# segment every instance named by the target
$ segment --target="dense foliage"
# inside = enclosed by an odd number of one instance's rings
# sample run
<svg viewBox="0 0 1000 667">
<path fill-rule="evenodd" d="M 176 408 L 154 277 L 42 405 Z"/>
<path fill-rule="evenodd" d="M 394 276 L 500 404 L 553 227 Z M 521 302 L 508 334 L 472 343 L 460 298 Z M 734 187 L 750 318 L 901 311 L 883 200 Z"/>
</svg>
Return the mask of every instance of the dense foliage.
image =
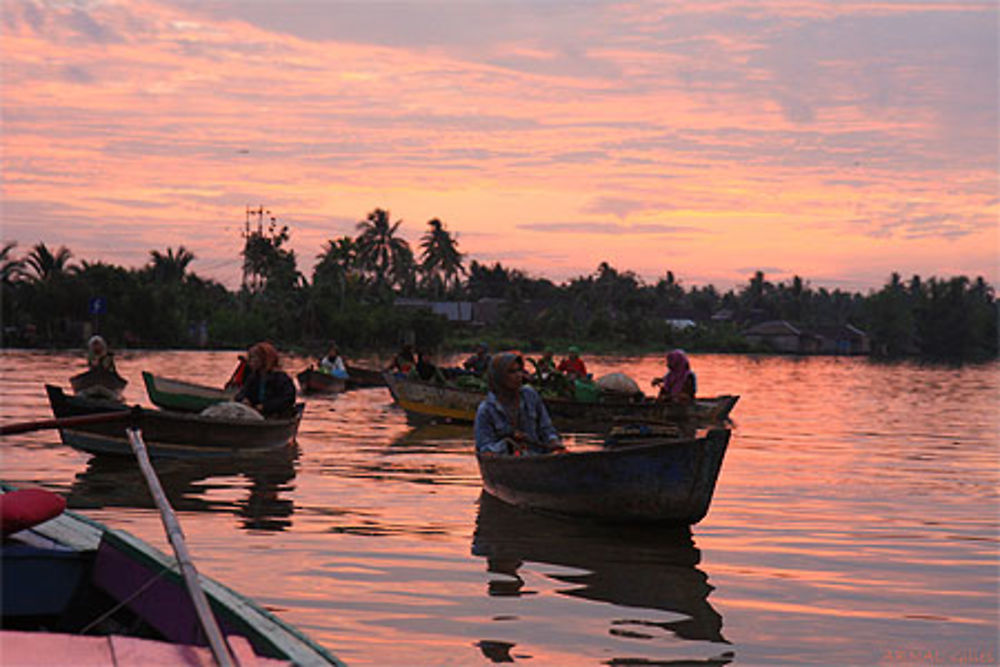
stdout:
<svg viewBox="0 0 1000 667">
<path fill-rule="evenodd" d="M 333 338 L 347 351 L 388 349 L 409 341 L 426 348 L 463 345 L 485 337 L 496 346 L 543 347 L 585 342 L 591 350 L 639 351 L 674 346 L 703 351 L 753 351 L 742 332 L 754 322 L 782 319 L 807 328 L 850 324 L 869 334 L 873 354 L 886 357 L 916 356 L 960 360 L 996 358 L 998 345 L 998 306 L 993 288 L 981 278 L 912 278 L 906 282 L 894 273 L 883 288 L 866 295 L 812 287 L 799 276 L 774 284 L 758 271 L 745 286 L 722 293 L 712 286 L 685 288 L 670 271 L 652 285 L 602 262 L 593 273 L 559 284 L 499 264 L 465 263 L 455 238 L 437 218 L 430 220 L 417 257 L 386 210 L 376 209 L 357 225 L 358 236 L 330 239 L 322 248 L 310 279 L 299 272 L 295 253 L 287 248 L 291 230 L 272 219 L 244 231 L 243 283 L 236 293 L 187 270 L 195 255 L 184 247 L 151 252 L 148 265 L 134 270 L 99 262 L 73 262 L 72 251 L 62 246 L 54 251 L 41 242 L 21 257 L 15 257 L 16 243 L 7 243 L 0 252 L 4 346 L 77 346 L 92 331 L 100 331 L 116 346 L 169 347 L 242 347 L 261 338 L 316 352 Z M 470 324 L 454 324 L 421 308 L 398 308 L 398 297 L 493 303 L 499 316 L 487 331 Z"/>
</svg>

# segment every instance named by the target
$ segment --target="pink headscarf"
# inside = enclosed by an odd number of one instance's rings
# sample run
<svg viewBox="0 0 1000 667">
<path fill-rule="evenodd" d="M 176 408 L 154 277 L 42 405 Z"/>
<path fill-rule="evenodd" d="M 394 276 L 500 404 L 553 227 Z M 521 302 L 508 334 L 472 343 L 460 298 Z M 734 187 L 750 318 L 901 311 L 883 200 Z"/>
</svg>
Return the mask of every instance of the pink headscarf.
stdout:
<svg viewBox="0 0 1000 667">
<path fill-rule="evenodd" d="M 667 395 L 676 396 L 680 395 L 688 377 L 692 375 L 688 358 L 683 350 L 675 349 L 668 353 L 666 358 L 669 371 L 664 378 L 663 387 L 663 393 Z"/>
</svg>

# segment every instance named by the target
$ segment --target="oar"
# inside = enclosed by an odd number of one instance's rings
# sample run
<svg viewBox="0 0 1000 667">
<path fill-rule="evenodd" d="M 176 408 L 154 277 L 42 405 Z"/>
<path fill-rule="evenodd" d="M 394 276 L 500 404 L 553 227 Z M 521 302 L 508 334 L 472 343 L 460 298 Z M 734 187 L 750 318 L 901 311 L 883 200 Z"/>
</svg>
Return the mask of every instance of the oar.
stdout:
<svg viewBox="0 0 1000 667">
<path fill-rule="evenodd" d="M 102 413 L 33 421 L 8 424 L 0 426 L 0 435 L 10 435 L 46 429 L 59 429 L 94 424 L 119 421 L 128 418 L 130 410 L 125 409 Z"/>
<path fill-rule="evenodd" d="M 139 430 L 134 428 L 127 428 L 126 433 L 143 475 L 159 511 L 163 524 L 200 622 L 208 640 L 211 651 L 217 663 L 223 667 L 232 667 L 235 663 L 229 648 L 213 614 L 203 590 L 200 585 L 198 574 L 187 548 L 179 522 L 164 492 L 150 460 Z"/>
</svg>

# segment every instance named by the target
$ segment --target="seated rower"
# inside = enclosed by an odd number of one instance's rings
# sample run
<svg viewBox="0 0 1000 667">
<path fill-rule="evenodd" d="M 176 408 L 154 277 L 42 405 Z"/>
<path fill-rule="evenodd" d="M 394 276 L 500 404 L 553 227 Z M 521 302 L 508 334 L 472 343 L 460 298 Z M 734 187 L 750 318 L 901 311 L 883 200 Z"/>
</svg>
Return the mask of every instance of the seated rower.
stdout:
<svg viewBox="0 0 1000 667">
<path fill-rule="evenodd" d="M 488 347 L 485 342 L 481 342 L 477 345 L 475 353 L 467 358 L 462 365 L 463 369 L 475 375 L 484 377 L 489 367 L 491 358 L 488 352 Z"/>
<path fill-rule="evenodd" d="M 92 370 L 99 368 L 117 374 L 112 352 L 110 350 L 104 338 L 99 335 L 93 335 L 88 342 L 88 368 Z"/>
<path fill-rule="evenodd" d="M 696 391 L 696 376 L 690 368 L 690 364 L 685 352 L 676 348 L 667 354 L 666 359 L 668 370 L 665 376 L 653 379 L 651 385 L 661 387 L 656 400 L 681 404 L 689 404 L 694 402 Z"/>
<path fill-rule="evenodd" d="M 490 390 L 486 399 L 479 404 L 475 419 L 475 438 L 477 452 L 494 455 L 544 454 L 565 451 L 541 398 L 533 388 L 524 383 L 525 373 L 523 357 L 515 352 L 502 352 L 492 357 L 487 375 Z"/>
<path fill-rule="evenodd" d="M 266 418 L 291 416 L 294 412 L 296 394 L 295 387 L 291 379 L 280 367 L 277 350 L 269 342 L 260 342 L 251 347 L 248 353 L 248 366 L 249 372 L 240 390 L 234 400 L 253 407 Z"/>
<path fill-rule="evenodd" d="M 570 346 L 568 349 L 568 357 L 563 359 L 558 365 L 557 370 L 566 375 L 572 380 L 588 378 L 588 372 L 585 364 L 579 355 L 580 349 L 576 346 Z"/>
<path fill-rule="evenodd" d="M 446 379 L 441 369 L 429 359 L 429 354 L 422 350 L 418 350 L 416 363 L 409 373 L 409 377 L 426 382 L 433 382 L 439 384 L 446 384 Z"/>
<path fill-rule="evenodd" d="M 414 368 L 416 361 L 414 355 L 413 345 L 407 343 L 402 345 L 401 349 L 394 357 L 392 361 L 386 370 L 396 374 L 407 375 Z"/>
<path fill-rule="evenodd" d="M 340 355 L 336 343 L 331 343 L 327 353 L 319 362 L 319 371 L 326 373 L 338 378 L 346 379 L 348 375 L 344 361 Z"/>
</svg>

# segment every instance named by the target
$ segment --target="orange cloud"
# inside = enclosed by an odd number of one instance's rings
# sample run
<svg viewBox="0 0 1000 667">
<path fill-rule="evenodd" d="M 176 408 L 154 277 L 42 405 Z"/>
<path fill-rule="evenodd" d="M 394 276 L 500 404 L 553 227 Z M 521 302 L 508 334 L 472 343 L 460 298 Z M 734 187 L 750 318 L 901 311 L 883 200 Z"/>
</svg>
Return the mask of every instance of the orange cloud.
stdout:
<svg viewBox="0 0 1000 667">
<path fill-rule="evenodd" d="M 858 288 L 879 285 L 890 272 L 982 275 L 997 282 L 997 243 L 995 6 L 989 3 L 888 5 L 768 2 L 747 13 L 730 3 L 665 5 L 642 2 L 539 9 L 526 4 L 484 9 L 480 20 L 464 9 L 439 18 L 452 32 L 434 31 L 434 15 L 408 4 L 407 23 L 369 22 L 365 10 L 310 6 L 306 23 L 257 3 L 211 3 L 202 9 L 141 0 L 68 6 L 15 1 L 3 4 L 3 235 L 8 240 L 68 245 L 78 257 L 141 265 L 151 250 L 184 243 L 200 257 L 191 268 L 234 284 L 244 207 L 264 203 L 288 225 L 304 271 L 327 239 L 354 232 L 353 223 L 378 206 L 404 219 L 403 234 L 415 242 L 430 217 L 442 218 L 471 259 L 496 261 L 557 280 L 591 271 L 603 260 L 653 280 L 669 269 L 689 283 L 713 282 L 722 287 L 745 280 L 747 267 L 766 267 Z"/>
</svg>

